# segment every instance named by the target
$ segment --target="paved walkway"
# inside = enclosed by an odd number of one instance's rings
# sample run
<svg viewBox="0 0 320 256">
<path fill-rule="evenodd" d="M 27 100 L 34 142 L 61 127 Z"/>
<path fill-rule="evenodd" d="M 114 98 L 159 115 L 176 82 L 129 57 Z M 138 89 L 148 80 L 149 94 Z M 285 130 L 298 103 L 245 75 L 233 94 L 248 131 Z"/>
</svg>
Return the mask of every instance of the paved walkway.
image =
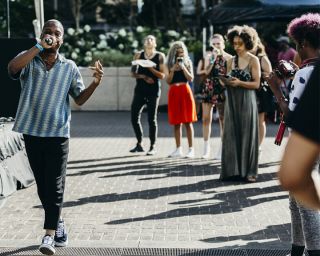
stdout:
<svg viewBox="0 0 320 256">
<path fill-rule="evenodd" d="M 71 247 L 139 247 L 162 248 L 202 248 L 281 249 L 290 247 L 290 222 L 287 193 L 280 190 L 276 177 L 276 173 L 284 146 L 279 147 L 273 144 L 277 125 L 268 125 L 268 134 L 264 144 L 259 166 L 259 181 L 253 184 L 241 183 L 227 183 L 218 181 L 221 166 L 219 161 L 201 159 L 202 148 L 201 123 L 195 124 L 195 141 L 196 159 L 171 159 L 166 157 L 174 148 L 173 130 L 167 123 L 166 114 L 159 114 L 159 135 L 157 147 L 158 155 L 148 157 L 144 154 L 132 154 L 127 151 L 136 143 L 130 123 L 130 114 L 126 112 L 74 112 L 72 122 L 72 134 L 65 199 L 63 214 L 68 227 Z M 43 212 L 36 194 L 36 186 L 32 187 L 17 192 L 7 198 L 0 209 L 0 247 L 20 247 L 38 244 L 43 234 L 42 228 Z M 218 136 L 218 124 L 214 123 L 211 143 L 214 153 L 220 140 Z M 144 128 L 147 135 L 146 116 L 143 115 Z M 185 137 L 183 141 L 184 151 L 188 150 Z M 149 141 L 145 140 L 146 149 L 149 145 Z"/>
</svg>

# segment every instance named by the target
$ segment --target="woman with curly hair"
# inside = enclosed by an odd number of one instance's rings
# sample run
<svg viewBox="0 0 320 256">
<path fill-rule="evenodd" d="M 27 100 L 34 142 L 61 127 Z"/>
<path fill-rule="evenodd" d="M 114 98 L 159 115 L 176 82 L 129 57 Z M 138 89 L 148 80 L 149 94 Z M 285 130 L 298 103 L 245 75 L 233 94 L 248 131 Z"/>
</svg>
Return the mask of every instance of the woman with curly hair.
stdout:
<svg viewBox="0 0 320 256">
<path fill-rule="evenodd" d="M 188 55 L 188 51 L 185 45 L 182 41 L 176 41 L 171 46 L 168 53 L 166 67 L 166 80 L 170 87 L 168 94 L 168 111 L 169 123 L 174 126 L 174 133 L 176 145 L 175 151 L 170 154 L 169 157 L 181 157 L 183 156 L 181 144 L 182 132 L 182 124 L 185 124 L 189 148 L 186 158 L 194 158 L 194 150 L 193 145 L 194 137 L 193 122 L 197 121 L 196 109 L 192 91 L 188 83 L 192 81 L 194 77 L 192 63 Z"/>
<path fill-rule="evenodd" d="M 284 96 L 280 88 L 281 80 L 278 76 L 277 72 L 272 72 L 268 79 L 271 88 L 283 112 L 288 119 L 288 126 L 294 130 L 290 135 L 279 173 L 279 178 L 283 187 L 289 190 L 289 205 L 291 216 L 291 227 L 292 243 L 291 256 L 303 256 L 305 248 L 310 256 L 320 256 L 320 212 L 303 206 L 295 199 L 315 198 L 316 190 L 308 165 L 312 170 L 312 164 L 307 164 L 305 159 L 312 159 L 312 155 L 318 155 L 309 148 L 317 148 L 317 145 L 307 146 L 301 135 L 301 127 L 303 127 L 309 132 L 314 130 L 313 135 L 307 139 L 308 143 L 312 141 L 313 136 L 319 139 L 319 130 L 316 128 L 318 124 L 313 116 L 317 113 L 317 109 L 311 113 L 304 113 L 299 115 L 294 110 L 299 108 L 299 103 L 306 87 L 306 93 L 311 86 L 309 82 L 312 78 L 312 72 L 317 71 L 316 66 L 320 59 L 320 14 L 312 14 L 310 13 L 295 19 L 290 22 L 287 30 L 288 34 L 295 43 L 297 50 L 302 62 L 299 69 L 295 74 L 293 79 L 288 101 Z M 319 172 L 319 158 L 314 167 L 314 173 Z M 319 102 L 319 93 L 315 97 Z M 320 76 L 317 72 L 313 77 Z M 314 81 L 318 87 L 319 89 L 319 83 Z M 316 107 L 316 101 L 312 106 Z"/>
<path fill-rule="evenodd" d="M 228 31 L 227 37 L 229 41 L 233 46 L 236 53 L 227 63 L 227 71 L 228 77 L 221 76 L 220 78 L 226 86 L 227 92 L 227 97 L 225 105 L 223 141 L 222 150 L 222 168 L 220 178 L 222 180 L 244 180 L 248 182 L 255 182 L 257 177 L 258 169 L 258 149 L 259 145 L 258 128 L 258 114 L 255 90 L 259 88 L 261 74 L 260 69 L 259 59 L 250 52 L 254 47 L 254 34 L 252 28 L 245 26 L 235 26 Z"/>
</svg>

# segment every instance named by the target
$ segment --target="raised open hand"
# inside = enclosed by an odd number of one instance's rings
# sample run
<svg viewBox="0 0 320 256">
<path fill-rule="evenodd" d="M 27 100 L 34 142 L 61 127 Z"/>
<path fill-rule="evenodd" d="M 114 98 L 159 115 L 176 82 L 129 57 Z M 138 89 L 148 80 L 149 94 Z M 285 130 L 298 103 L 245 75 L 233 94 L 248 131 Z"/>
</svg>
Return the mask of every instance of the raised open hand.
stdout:
<svg viewBox="0 0 320 256">
<path fill-rule="evenodd" d="M 101 64 L 99 60 L 97 61 L 95 61 L 95 65 L 93 66 L 88 67 L 93 70 L 94 70 L 93 77 L 95 78 L 94 81 L 98 86 L 100 84 L 104 73 L 102 64 Z"/>
</svg>

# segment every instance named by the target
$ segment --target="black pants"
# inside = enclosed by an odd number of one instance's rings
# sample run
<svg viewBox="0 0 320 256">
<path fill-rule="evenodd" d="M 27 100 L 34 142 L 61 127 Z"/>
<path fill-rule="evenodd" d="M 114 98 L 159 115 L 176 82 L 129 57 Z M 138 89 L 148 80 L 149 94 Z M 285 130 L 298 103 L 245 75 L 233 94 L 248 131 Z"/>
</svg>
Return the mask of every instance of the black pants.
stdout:
<svg viewBox="0 0 320 256">
<path fill-rule="evenodd" d="M 145 104 L 147 107 L 148 118 L 149 128 L 149 132 L 150 142 L 151 146 L 155 144 L 156 139 L 157 135 L 157 111 L 159 103 L 159 97 L 151 96 L 145 96 L 138 93 L 135 93 L 131 107 L 131 120 L 132 124 L 138 143 L 142 143 L 143 132 L 141 124 L 141 114 Z"/>
<path fill-rule="evenodd" d="M 67 161 L 69 150 L 69 139 L 57 137 L 52 138 L 48 137 L 37 137 L 26 135 L 24 135 L 26 150 L 31 168 L 35 177 L 39 197 L 45 212 L 44 229 L 49 229 L 56 230 L 61 212 L 63 201 Z"/>
</svg>

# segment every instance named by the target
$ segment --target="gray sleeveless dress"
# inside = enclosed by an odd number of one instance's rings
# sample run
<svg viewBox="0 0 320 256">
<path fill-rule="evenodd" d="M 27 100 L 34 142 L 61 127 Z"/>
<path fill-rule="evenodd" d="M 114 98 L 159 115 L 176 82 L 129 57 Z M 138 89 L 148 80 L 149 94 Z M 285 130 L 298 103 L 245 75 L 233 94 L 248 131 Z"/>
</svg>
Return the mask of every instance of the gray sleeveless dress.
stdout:
<svg viewBox="0 0 320 256">
<path fill-rule="evenodd" d="M 246 180 L 247 177 L 252 176 L 257 176 L 258 170 L 258 113 L 256 99 L 255 90 L 247 89 L 240 87 L 235 87 L 227 86 L 227 96 L 225 105 L 224 122 L 224 129 L 222 143 L 222 168 L 220 178 L 222 180 Z M 250 81 L 251 77 L 249 65 L 244 69 L 242 70 L 235 68 L 231 70 L 230 75 L 238 78 L 243 81 Z"/>
</svg>

